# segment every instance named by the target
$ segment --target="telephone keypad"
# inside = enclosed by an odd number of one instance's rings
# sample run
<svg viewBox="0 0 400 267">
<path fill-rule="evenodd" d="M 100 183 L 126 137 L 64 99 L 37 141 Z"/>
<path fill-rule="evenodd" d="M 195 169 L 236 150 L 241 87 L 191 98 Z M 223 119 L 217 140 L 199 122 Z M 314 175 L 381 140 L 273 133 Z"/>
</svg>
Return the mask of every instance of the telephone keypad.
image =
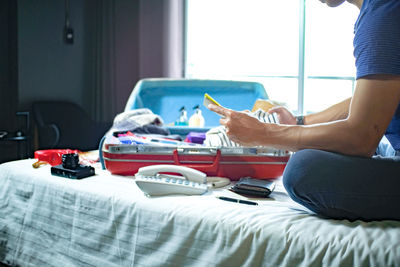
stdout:
<svg viewBox="0 0 400 267">
<path fill-rule="evenodd" d="M 195 182 L 185 179 L 167 177 L 155 176 L 148 176 L 136 175 L 136 183 L 141 190 L 145 193 L 149 195 L 158 195 L 177 194 L 196 195 L 205 193 L 207 190 L 207 184 Z"/>
</svg>

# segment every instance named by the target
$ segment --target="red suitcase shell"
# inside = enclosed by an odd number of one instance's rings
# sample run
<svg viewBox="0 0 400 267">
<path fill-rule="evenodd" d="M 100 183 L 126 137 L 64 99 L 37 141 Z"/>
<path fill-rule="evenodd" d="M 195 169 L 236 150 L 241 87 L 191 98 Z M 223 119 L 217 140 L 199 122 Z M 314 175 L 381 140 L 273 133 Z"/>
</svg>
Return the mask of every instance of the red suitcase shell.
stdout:
<svg viewBox="0 0 400 267">
<path fill-rule="evenodd" d="M 290 156 L 289 152 L 267 148 L 229 147 L 211 148 L 213 147 L 166 147 L 160 146 L 138 145 L 104 144 L 102 151 L 103 158 L 106 169 L 114 174 L 125 175 L 132 175 L 136 174 L 139 168 L 152 165 L 163 164 L 180 165 L 196 169 L 205 173 L 209 176 L 227 177 L 233 180 L 238 180 L 242 177 L 251 177 L 261 179 L 273 179 L 281 176 L 288 161 Z"/>
</svg>

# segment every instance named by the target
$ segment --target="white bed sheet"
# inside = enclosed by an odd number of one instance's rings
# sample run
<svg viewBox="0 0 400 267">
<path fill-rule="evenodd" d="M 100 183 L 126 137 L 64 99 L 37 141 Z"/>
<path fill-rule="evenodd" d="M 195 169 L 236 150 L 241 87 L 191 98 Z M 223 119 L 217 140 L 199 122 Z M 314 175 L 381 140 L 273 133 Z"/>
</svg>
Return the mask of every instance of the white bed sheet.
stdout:
<svg viewBox="0 0 400 267">
<path fill-rule="evenodd" d="M 97 168 L 95 176 L 81 180 L 73 180 L 50 175 L 50 167 L 46 166 L 34 170 L 31 165 L 35 160 L 23 160 L 0 164 L 0 261 L 9 265 L 30 266 L 400 266 L 400 221 L 369 222 L 322 219 L 308 212 L 289 199 L 280 182 L 270 200 L 258 201 L 259 207 L 222 201 L 214 196 L 234 194 L 225 190 L 217 190 L 201 196 L 169 196 L 148 198 L 137 188 L 132 178 L 112 175 Z M 398 203 L 393 204 L 397 209 Z"/>
</svg>

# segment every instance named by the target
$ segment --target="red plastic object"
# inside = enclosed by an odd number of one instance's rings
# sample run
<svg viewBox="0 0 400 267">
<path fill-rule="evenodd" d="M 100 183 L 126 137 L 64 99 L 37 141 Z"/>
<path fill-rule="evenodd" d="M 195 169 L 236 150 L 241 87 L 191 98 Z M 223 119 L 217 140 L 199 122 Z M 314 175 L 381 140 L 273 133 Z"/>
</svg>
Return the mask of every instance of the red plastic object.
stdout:
<svg viewBox="0 0 400 267">
<path fill-rule="evenodd" d="M 258 156 L 242 154 L 240 155 L 222 154 L 220 149 L 214 154 L 190 154 L 180 153 L 175 149 L 169 153 L 151 153 L 133 149 L 130 151 L 123 150 L 130 146 L 105 144 L 102 151 L 106 169 L 114 174 L 123 175 L 134 175 L 142 167 L 160 164 L 178 165 L 196 169 L 205 173 L 209 176 L 229 177 L 232 180 L 238 180 L 242 177 L 251 177 L 261 179 L 274 179 L 280 177 L 283 173 L 285 167 L 290 157 L 290 154 L 276 155 L 262 155 Z M 115 152 L 109 151 L 112 146 L 116 148 Z"/>
<path fill-rule="evenodd" d="M 81 152 L 79 150 L 65 149 L 49 149 L 47 150 L 38 150 L 34 152 L 34 158 L 39 160 L 40 161 L 44 161 L 48 163 L 52 166 L 54 166 L 62 164 L 62 155 L 64 154 L 77 153 Z"/>
</svg>

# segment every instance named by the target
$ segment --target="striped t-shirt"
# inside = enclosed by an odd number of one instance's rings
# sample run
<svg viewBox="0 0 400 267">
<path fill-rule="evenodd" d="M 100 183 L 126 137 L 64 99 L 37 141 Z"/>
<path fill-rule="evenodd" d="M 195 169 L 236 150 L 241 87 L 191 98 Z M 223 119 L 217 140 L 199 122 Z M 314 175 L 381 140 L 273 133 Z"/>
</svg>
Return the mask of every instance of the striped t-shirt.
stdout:
<svg viewBox="0 0 400 267">
<path fill-rule="evenodd" d="M 356 78 L 358 79 L 368 75 L 379 74 L 383 74 L 400 75 L 400 0 L 364 0 L 358 19 L 355 25 L 354 50 L 354 54 L 356 61 L 357 74 Z M 400 150 L 400 104 L 385 134 L 395 150 Z"/>
<path fill-rule="evenodd" d="M 226 130 L 224 126 L 219 126 L 211 129 L 206 133 L 206 138 L 204 142 L 205 147 L 206 146 L 213 147 L 239 147 L 242 146 L 230 140 L 226 133 Z M 279 123 L 279 121 L 276 113 L 274 113 L 270 114 L 260 109 L 259 109 L 254 112 L 249 114 L 250 115 L 256 118 L 260 121 L 266 123 Z"/>
</svg>

